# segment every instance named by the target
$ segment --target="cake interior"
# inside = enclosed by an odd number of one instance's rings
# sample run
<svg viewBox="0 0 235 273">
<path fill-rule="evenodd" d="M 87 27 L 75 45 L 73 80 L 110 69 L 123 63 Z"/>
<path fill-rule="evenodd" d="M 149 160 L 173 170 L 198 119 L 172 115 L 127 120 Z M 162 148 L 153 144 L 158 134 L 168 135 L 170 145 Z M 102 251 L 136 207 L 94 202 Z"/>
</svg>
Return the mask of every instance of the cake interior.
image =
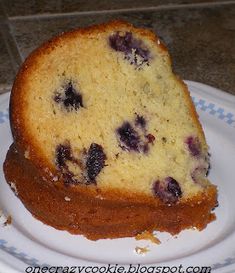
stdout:
<svg viewBox="0 0 235 273">
<path fill-rule="evenodd" d="M 202 132 L 198 126 L 192 113 L 191 104 L 183 85 L 173 73 L 167 51 L 160 46 L 156 46 L 156 42 L 132 28 L 128 30 L 121 27 L 116 30 L 109 30 L 100 33 L 92 32 L 85 35 L 75 34 L 71 37 L 63 40 L 46 54 L 40 54 L 36 61 L 33 73 L 29 73 L 24 86 L 34 92 L 29 92 L 23 98 L 23 103 L 28 106 L 24 110 L 25 126 L 29 129 L 28 133 L 36 140 L 33 144 L 57 175 L 62 175 L 65 181 L 74 185 L 95 185 L 102 190 L 120 190 L 124 192 L 145 194 L 149 196 L 155 195 L 168 202 L 175 202 L 178 198 L 186 199 L 203 191 L 209 184 L 206 175 L 208 168 L 208 149 Z M 32 153 L 30 149 L 25 151 L 25 156 L 30 159 Z M 169 194 L 165 192 L 166 187 L 171 189 Z"/>
</svg>

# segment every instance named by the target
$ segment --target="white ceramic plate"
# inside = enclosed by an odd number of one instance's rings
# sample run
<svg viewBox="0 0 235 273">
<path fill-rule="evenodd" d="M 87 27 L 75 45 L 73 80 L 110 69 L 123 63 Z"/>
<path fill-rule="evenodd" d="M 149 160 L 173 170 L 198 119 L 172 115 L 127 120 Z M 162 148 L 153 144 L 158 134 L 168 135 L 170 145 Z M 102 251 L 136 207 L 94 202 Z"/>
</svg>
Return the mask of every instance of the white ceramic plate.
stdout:
<svg viewBox="0 0 235 273">
<path fill-rule="evenodd" d="M 189 266 L 210 266 L 214 272 L 235 272 L 235 266 L 235 182 L 235 97 L 206 85 L 188 81 L 189 88 L 204 128 L 207 140 L 210 146 L 212 168 L 209 177 L 219 188 L 219 206 L 216 210 L 217 220 L 208 225 L 206 229 L 201 232 L 194 230 L 183 231 L 176 237 L 172 237 L 166 233 L 156 233 L 158 238 L 163 242 L 159 245 L 153 244 L 147 241 L 137 241 L 132 238 L 109 240 L 90 241 L 81 236 L 75 236 L 63 231 L 59 231 L 40 222 L 32 217 L 6 183 L 3 175 L 2 166 L 8 148 L 12 141 L 9 125 L 8 110 L 9 94 L 0 95 L 0 206 L 5 214 L 0 219 L 3 223 L 6 215 L 11 215 L 13 220 L 11 225 L 0 227 L 0 272 L 34 272 L 26 266 L 41 266 L 45 265 L 58 266 L 85 266 L 92 265 L 100 267 L 109 264 L 125 265 L 128 269 L 130 264 L 141 264 L 142 270 L 137 273 L 147 272 L 143 266 L 178 266 L 182 264 L 184 271 Z M 135 250 L 137 246 L 148 247 L 150 251 L 143 255 L 137 254 Z M 76 271 L 63 271 L 66 272 L 79 272 L 76 267 Z M 199 272 L 197 267 L 193 272 Z M 177 272 L 173 268 L 171 272 Z M 93 273 L 98 272 L 95 268 Z"/>
</svg>

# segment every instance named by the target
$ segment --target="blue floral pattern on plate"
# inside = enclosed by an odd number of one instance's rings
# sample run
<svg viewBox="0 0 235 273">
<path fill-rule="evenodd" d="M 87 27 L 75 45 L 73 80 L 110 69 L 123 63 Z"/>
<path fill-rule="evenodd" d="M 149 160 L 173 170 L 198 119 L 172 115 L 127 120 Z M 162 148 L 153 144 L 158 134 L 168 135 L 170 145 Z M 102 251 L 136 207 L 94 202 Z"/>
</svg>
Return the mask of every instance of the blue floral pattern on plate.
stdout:
<svg viewBox="0 0 235 273">
<path fill-rule="evenodd" d="M 218 106 L 213 103 L 207 102 L 205 100 L 196 98 L 197 97 L 192 97 L 194 103 L 196 107 L 196 108 L 208 113 L 213 116 L 217 118 L 234 127 L 235 127 L 235 117 L 233 113 L 229 112 L 228 112 L 224 109 Z"/>
<path fill-rule="evenodd" d="M 8 109 L 4 111 L 0 111 L 0 124 L 2 124 L 9 120 L 9 110 Z"/>
</svg>

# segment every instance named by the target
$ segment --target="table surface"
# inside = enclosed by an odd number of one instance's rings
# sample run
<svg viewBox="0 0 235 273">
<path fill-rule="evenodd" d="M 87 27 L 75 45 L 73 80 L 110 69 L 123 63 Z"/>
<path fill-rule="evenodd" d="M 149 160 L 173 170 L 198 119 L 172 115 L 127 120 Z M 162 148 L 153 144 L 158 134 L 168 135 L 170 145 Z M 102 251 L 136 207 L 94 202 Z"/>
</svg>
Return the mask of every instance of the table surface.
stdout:
<svg viewBox="0 0 235 273">
<path fill-rule="evenodd" d="M 15 76 L 20 66 L 29 53 L 45 41 L 57 34 L 69 30 L 114 19 L 124 19 L 138 26 L 152 29 L 167 46 L 172 58 L 174 70 L 181 78 L 201 82 L 213 86 L 235 95 L 235 1 L 199 0 L 117 0 L 110 1 L 106 0 L 78 0 L 26 1 L 2 0 L 0 6 L 0 93 L 10 91 Z"/>
</svg>

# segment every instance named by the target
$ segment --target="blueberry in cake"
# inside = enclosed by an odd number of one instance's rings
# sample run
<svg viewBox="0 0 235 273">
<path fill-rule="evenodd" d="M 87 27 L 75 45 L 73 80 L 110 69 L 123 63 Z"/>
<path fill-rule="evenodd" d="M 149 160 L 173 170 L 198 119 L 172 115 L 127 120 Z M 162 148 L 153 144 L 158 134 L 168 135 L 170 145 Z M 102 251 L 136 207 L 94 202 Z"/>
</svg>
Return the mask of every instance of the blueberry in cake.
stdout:
<svg viewBox="0 0 235 273">
<path fill-rule="evenodd" d="M 176 234 L 185 229 L 195 227 L 201 230 L 216 217 L 212 211 L 217 202 L 217 188 L 206 179 L 209 166 L 208 147 L 205 140 L 204 134 L 186 86 L 172 71 L 170 58 L 166 48 L 151 31 L 134 27 L 128 23 L 120 21 L 114 21 L 109 23 L 72 31 L 56 37 L 35 50 L 27 59 L 19 71 L 12 90 L 10 102 L 10 119 L 14 142 L 8 152 L 4 165 L 5 176 L 7 181 L 16 185 L 18 196 L 26 207 L 36 218 L 58 229 L 66 230 L 75 234 L 82 234 L 91 239 L 112 238 L 134 236 L 140 232 L 158 230 Z"/>
</svg>

